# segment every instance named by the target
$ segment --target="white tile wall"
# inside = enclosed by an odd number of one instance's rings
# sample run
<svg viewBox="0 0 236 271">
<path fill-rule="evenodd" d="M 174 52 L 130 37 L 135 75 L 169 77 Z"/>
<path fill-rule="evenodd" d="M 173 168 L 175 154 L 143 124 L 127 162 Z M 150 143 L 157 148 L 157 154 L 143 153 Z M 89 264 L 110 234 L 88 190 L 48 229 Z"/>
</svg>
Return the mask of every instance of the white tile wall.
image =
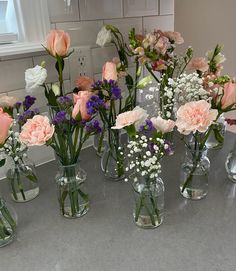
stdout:
<svg viewBox="0 0 236 271">
<path fill-rule="evenodd" d="M 158 0 L 124 0 L 124 16 L 126 17 L 139 16 L 158 15 L 159 11 L 159 9 Z"/>
<path fill-rule="evenodd" d="M 101 79 L 101 72 L 104 62 L 112 59 L 116 54 L 116 49 L 112 46 L 101 48 L 95 45 L 97 33 L 104 24 L 113 24 L 118 27 L 125 37 L 127 42 L 128 32 L 134 26 L 137 33 L 143 33 L 158 28 L 165 30 L 173 30 L 174 26 L 174 0 L 48 0 L 48 4 L 52 28 L 59 28 L 69 32 L 71 36 L 72 46 L 91 46 L 93 74 L 96 79 Z M 0 61 L 0 96 L 3 94 L 14 95 L 22 99 L 27 94 L 24 89 L 25 85 L 24 76 L 24 71 L 28 68 L 40 63 L 44 60 L 46 63 L 48 71 L 48 82 L 53 82 L 57 81 L 57 75 L 54 66 L 56 61 L 52 58 L 44 53 L 41 55 L 38 54 L 32 57 L 24 57 L 16 59 L 4 61 Z M 37 164 L 39 164 L 53 159 L 53 153 L 51 149 L 46 147 L 34 148 L 30 150 L 31 156 Z M 42 87 L 32 93 L 37 99 L 37 105 L 43 113 L 47 109 Z M 64 74 L 65 83 L 64 86 L 67 93 L 72 89 L 73 84 L 70 80 L 70 71 L 68 61 L 66 59 Z M 0 169 L 0 179 L 3 175 L 4 169 Z M 131 69 L 134 73 L 134 68 L 130 64 Z M 91 138 L 88 144 L 91 144 L 92 140 Z M 124 89 L 124 84 L 120 86 Z M 76 57 L 72 55 L 69 57 Z"/>
<path fill-rule="evenodd" d="M 121 18 L 123 15 L 122 4 L 122 0 L 101 0 L 97 1 L 91 0 L 79 0 L 79 4 L 81 20 L 87 20 L 104 19 L 117 18 Z"/>
<path fill-rule="evenodd" d="M 174 14 L 174 0 L 160 0 L 160 15 Z"/>
</svg>

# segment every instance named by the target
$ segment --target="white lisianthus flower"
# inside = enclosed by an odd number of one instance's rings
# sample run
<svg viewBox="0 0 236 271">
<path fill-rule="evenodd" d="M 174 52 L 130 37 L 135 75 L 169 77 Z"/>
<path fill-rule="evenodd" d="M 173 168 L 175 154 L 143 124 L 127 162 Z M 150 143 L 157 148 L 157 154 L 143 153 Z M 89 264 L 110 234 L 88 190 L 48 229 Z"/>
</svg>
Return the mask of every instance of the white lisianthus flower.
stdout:
<svg viewBox="0 0 236 271">
<path fill-rule="evenodd" d="M 25 78 L 26 86 L 26 90 L 29 91 L 33 90 L 38 87 L 44 83 L 47 77 L 47 70 L 41 66 L 37 65 L 33 68 L 30 68 L 25 71 Z"/>
<path fill-rule="evenodd" d="M 99 32 L 97 36 L 96 44 L 102 47 L 108 43 L 110 43 L 112 40 L 111 30 L 107 30 L 105 25 Z"/>
<path fill-rule="evenodd" d="M 55 96 L 60 96 L 60 90 L 59 86 L 55 83 L 53 84 L 52 85 L 52 91 L 54 92 Z"/>
</svg>

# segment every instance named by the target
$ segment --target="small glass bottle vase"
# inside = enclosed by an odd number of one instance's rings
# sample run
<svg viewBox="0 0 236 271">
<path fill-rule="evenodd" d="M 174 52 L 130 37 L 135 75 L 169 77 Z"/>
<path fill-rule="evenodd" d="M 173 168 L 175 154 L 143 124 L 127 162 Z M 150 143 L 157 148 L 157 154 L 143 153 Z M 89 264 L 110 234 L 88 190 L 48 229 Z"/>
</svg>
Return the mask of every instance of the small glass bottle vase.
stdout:
<svg viewBox="0 0 236 271">
<path fill-rule="evenodd" d="M 210 162 L 207 156 L 207 152 L 206 148 L 199 150 L 198 146 L 194 148 L 192 144 L 191 147 L 186 147 L 186 151 L 185 160 L 181 168 L 180 191 L 183 197 L 194 200 L 199 200 L 203 198 L 207 195 L 208 191 L 208 175 L 210 166 Z"/>
<path fill-rule="evenodd" d="M 31 161 L 28 158 L 27 153 L 27 149 L 16 155 L 18 156 L 13 158 L 13 162 L 10 169 L 8 171 L 6 175 L 8 180 L 12 199 L 17 202 L 27 202 L 33 199 L 38 196 L 39 192 L 39 190 L 38 177 L 37 179 L 35 164 Z"/>
<path fill-rule="evenodd" d="M 16 235 L 16 215 L 15 211 L 11 208 L 7 207 L 5 202 L 0 196 L 0 247 L 6 246 L 7 245 L 13 241 Z"/>
<path fill-rule="evenodd" d="M 236 183 L 236 142 L 235 142 L 233 150 L 231 150 L 227 156 L 225 163 L 225 166 L 228 177 L 231 181 Z"/>
<path fill-rule="evenodd" d="M 153 181 L 146 180 L 141 175 L 133 184 L 135 203 L 133 214 L 134 220 L 137 226 L 144 228 L 155 228 L 159 226 L 163 222 L 164 208 L 164 184 L 161 178 L 158 178 Z"/>
<path fill-rule="evenodd" d="M 56 177 L 56 181 L 58 189 L 58 200 L 59 202 L 61 215 L 67 218 L 76 218 L 80 217 L 84 215 L 88 212 L 89 208 L 89 200 L 87 190 L 87 184 L 86 180 L 87 176 L 86 172 L 81 168 L 80 168 L 78 164 L 69 165 L 65 166 L 61 165 L 59 167 L 59 171 Z"/>
<path fill-rule="evenodd" d="M 121 180 L 124 176 L 124 158 L 122 148 L 121 146 L 120 133 L 118 130 L 114 130 L 110 129 L 109 131 L 108 129 L 108 139 L 105 150 L 104 151 L 101 160 L 101 166 L 103 173 L 104 171 L 105 176 L 115 181 Z"/>
<path fill-rule="evenodd" d="M 107 133 L 105 129 L 103 129 L 102 132 L 94 136 L 93 143 L 93 147 L 95 150 L 97 154 L 97 155 L 101 157 L 106 147 L 107 143 Z"/>
<path fill-rule="evenodd" d="M 221 149 L 223 146 L 224 142 L 224 138 L 226 129 L 225 118 L 223 114 L 222 113 L 216 123 L 212 124 L 213 127 L 211 132 L 205 144 L 208 149 Z"/>
</svg>

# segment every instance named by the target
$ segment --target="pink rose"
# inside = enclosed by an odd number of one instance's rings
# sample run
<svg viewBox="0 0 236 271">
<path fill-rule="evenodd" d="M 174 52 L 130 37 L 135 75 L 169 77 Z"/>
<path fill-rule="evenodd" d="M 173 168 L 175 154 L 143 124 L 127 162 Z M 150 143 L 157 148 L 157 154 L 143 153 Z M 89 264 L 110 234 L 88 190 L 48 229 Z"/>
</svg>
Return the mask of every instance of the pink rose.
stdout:
<svg viewBox="0 0 236 271">
<path fill-rule="evenodd" d="M 167 31 L 163 33 L 166 37 L 172 41 L 174 41 L 174 43 L 179 44 L 180 44 L 184 43 L 184 39 L 183 38 L 179 32 L 177 32 Z"/>
<path fill-rule="evenodd" d="M 91 90 L 91 87 L 94 82 L 95 81 L 91 78 L 87 76 L 82 76 L 78 78 L 75 82 L 76 86 L 81 90 L 79 91 Z"/>
<path fill-rule="evenodd" d="M 188 66 L 189 69 L 194 70 L 198 70 L 202 72 L 206 72 L 209 68 L 208 61 L 206 58 L 202 57 L 195 57 L 197 58 L 193 58 L 190 62 Z"/>
<path fill-rule="evenodd" d="M 167 120 L 163 119 L 159 116 L 155 118 L 153 118 L 155 117 L 151 118 L 151 122 L 152 122 L 154 127 L 158 132 L 167 133 L 173 131 L 173 130 L 175 126 L 175 122 L 169 119 Z"/>
<path fill-rule="evenodd" d="M 87 104 L 88 100 L 94 95 L 91 91 L 84 90 L 86 91 L 80 91 L 76 94 L 73 94 L 74 103 L 75 103 L 72 113 L 72 116 L 75 120 L 77 116 L 79 112 L 80 112 L 82 119 L 86 121 L 90 120 L 91 116 L 91 115 L 88 114 L 87 109 Z"/>
<path fill-rule="evenodd" d="M 9 96 L 1 96 L 0 99 L 0 107 L 10 107 L 10 108 L 14 107 L 14 106 L 19 99 L 17 97 Z"/>
<path fill-rule="evenodd" d="M 28 119 L 26 123 L 23 125 L 22 130 L 19 136 L 20 141 L 24 143 L 29 146 L 33 146 L 36 145 L 40 146 L 45 144 L 52 137 L 54 133 L 54 125 L 51 125 L 48 117 L 46 116 L 37 115 L 32 118 L 33 119 Z"/>
<path fill-rule="evenodd" d="M 147 112 L 143 109 L 138 106 L 137 106 L 131 111 L 129 111 L 119 114 L 116 119 L 116 123 L 115 126 L 112 127 L 112 129 L 121 129 L 127 126 L 134 124 L 137 126 L 143 122 L 148 116 Z"/>
<path fill-rule="evenodd" d="M 13 120 L 9 114 L 5 113 L 4 113 L 2 108 L 0 108 L 0 128 L 1 126 L 0 131 L 0 144 L 4 144 L 4 143 L 6 140 L 7 139 L 9 130 L 13 122 Z"/>
<path fill-rule="evenodd" d="M 207 102 L 203 100 L 199 100 L 201 101 L 196 101 L 187 103 L 179 108 L 177 112 L 177 116 L 176 125 L 178 129 L 178 131 L 182 134 L 187 135 L 193 132 L 200 131 L 198 132 L 202 133 L 206 132 L 208 128 L 216 118 L 218 114 L 218 110 L 214 109 L 211 109 L 211 105 Z"/>
<path fill-rule="evenodd" d="M 68 53 L 70 45 L 70 35 L 62 30 L 51 30 L 47 37 L 47 49 L 52 56 L 57 57 L 55 56 L 65 57 L 69 54 Z"/>
<path fill-rule="evenodd" d="M 224 92 L 223 96 L 221 100 L 221 105 L 222 109 L 225 109 L 230 106 L 235 106 L 236 104 L 236 83 L 229 82 L 224 85 Z"/>
<path fill-rule="evenodd" d="M 103 67 L 102 72 L 102 79 L 104 80 L 108 80 L 106 81 L 112 80 L 117 81 L 117 76 L 118 78 L 116 64 L 112 62 L 106 62 Z"/>
</svg>

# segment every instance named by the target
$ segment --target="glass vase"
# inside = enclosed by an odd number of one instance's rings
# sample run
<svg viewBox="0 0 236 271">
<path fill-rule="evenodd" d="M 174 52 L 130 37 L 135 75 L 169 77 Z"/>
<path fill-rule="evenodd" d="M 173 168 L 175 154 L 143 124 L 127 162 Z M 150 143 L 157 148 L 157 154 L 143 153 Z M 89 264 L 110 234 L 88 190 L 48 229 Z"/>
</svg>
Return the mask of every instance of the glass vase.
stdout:
<svg viewBox="0 0 236 271">
<path fill-rule="evenodd" d="M 145 179 L 140 175 L 133 184 L 135 203 L 133 214 L 134 220 L 137 226 L 144 228 L 155 228 L 159 226 L 163 222 L 164 210 L 164 184 L 161 178 L 158 178 L 155 180 L 150 181 Z"/>
<path fill-rule="evenodd" d="M 101 157 L 106 147 L 107 141 L 107 133 L 105 129 L 103 129 L 102 132 L 94 136 L 93 141 L 93 147 L 96 151 L 97 155 Z"/>
<path fill-rule="evenodd" d="M 80 217 L 84 215 L 88 212 L 89 208 L 89 199 L 87 191 L 87 184 L 86 180 L 87 176 L 86 172 L 81 168 L 80 168 L 78 164 L 71 165 L 66 165 L 68 166 L 59 165 L 59 171 L 56 177 L 56 181 L 58 190 L 58 198 L 60 209 L 61 215 L 67 218 L 76 218 Z"/>
<path fill-rule="evenodd" d="M 105 150 L 104 151 L 101 160 L 101 166 L 103 173 L 104 171 L 105 176 L 111 179 L 116 181 L 121 179 L 124 178 L 124 158 L 122 149 L 122 144 L 120 138 L 120 132 L 117 130 L 108 129 L 108 139 Z"/>
<path fill-rule="evenodd" d="M 221 149 L 223 146 L 224 142 L 224 138 L 226 129 L 225 118 L 223 114 L 222 113 L 216 123 L 212 124 L 213 127 L 211 132 L 206 142 L 206 147 L 209 149 Z"/>
<path fill-rule="evenodd" d="M 13 241 L 16 235 L 16 215 L 15 211 L 11 208 L 6 206 L 6 204 L 4 200 L 0 197 L 0 247 L 6 246 L 7 245 Z"/>
<path fill-rule="evenodd" d="M 12 163 L 11 167 L 7 172 L 6 176 L 9 183 L 11 194 L 12 199 L 17 202 L 27 202 L 37 197 L 39 193 L 39 188 L 38 177 L 37 179 L 35 164 L 31 161 L 28 158 L 27 153 L 27 149 L 23 150 L 25 151 L 19 152 L 18 151 L 17 156 L 13 157 L 12 158 Z"/>
<path fill-rule="evenodd" d="M 207 195 L 208 191 L 208 175 L 210 166 L 210 162 L 207 156 L 207 152 L 206 148 L 200 149 L 198 144 L 190 144 L 189 147 L 186 147 L 185 160 L 181 168 L 180 191 L 183 197 L 194 200 L 199 200 L 203 198 Z"/>
<path fill-rule="evenodd" d="M 236 183 L 236 142 L 235 142 L 233 150 L 231 150 L 227 156 L 225 163 L 225 166 L 228 177 L 231 181 Z"/>
</svg>

